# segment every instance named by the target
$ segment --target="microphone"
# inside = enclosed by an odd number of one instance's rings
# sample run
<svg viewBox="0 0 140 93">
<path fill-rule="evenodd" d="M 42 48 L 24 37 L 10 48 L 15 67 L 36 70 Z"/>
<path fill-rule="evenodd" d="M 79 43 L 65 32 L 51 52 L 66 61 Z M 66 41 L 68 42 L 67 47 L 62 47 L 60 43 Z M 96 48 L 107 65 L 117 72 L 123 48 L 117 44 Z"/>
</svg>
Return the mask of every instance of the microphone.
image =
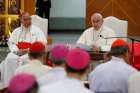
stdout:
<svg viewBox="0 0 140 93">
<path fill-rule="evenodd" d="M 100 37 L 104 39 L 108 39 L 119 38 L 124 38 L 133 39 L 130 37 L 105 37 L 101 35 L 99 35 Z"/>
<path fill-rule="evenodd" d="M 98 36 L 104 39 L 107 39 L 101 35 Z"/>
<path fill-rule="evenodd" d="M 128 39 L 132 41 L 135 41 L 140 42 L 140 40 L 136 39 L 132 37 L 123 37 L 125 36 L 121 37 L 105 37 L 101 35 L 98 36 L 104 39 L 111 39 L 116 38 L 116 39 L 120 38 L 124 38 Z"/>
</svg>

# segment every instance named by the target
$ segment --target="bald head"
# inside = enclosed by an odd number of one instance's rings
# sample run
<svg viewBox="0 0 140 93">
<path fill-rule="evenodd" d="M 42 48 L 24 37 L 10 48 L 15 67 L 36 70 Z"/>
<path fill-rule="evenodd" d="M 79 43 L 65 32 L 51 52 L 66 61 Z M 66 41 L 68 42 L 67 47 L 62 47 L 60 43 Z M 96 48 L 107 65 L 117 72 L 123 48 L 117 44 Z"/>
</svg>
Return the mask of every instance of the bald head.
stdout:
<svg viewBox="0 0 140 93">
<path fill-rule="evenodd" d="M 30 18 L 30 14 L 28 12 L 24 12 L 22 15 L 22 18 Z"/>
<path fill-rule="evenodd" d="M 99 13 L 95 13 L 91 16 L 91 20 L 93 27 L 96 28 L 94 29 L 98 31 L 101 27 L 103 23 L 103 16 Z"/>
<path fill-rule="evenodd" d="M 94 13 L 91 17 L 91 19 L 97 19 L 102 20 L 103 18 L 103 16 L 99 13 Z"/>
</svg>

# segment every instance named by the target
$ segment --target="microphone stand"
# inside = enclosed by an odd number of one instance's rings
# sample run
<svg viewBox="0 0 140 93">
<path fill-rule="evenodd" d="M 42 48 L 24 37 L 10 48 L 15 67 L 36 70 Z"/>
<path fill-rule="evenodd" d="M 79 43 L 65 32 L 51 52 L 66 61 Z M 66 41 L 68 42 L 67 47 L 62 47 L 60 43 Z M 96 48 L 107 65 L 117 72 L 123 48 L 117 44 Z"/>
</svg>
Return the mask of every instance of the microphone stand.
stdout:
<svg viewBox="0 0 140 93">
<path fill-rule="evenodd" d="M 99 36 L 103 38 L 103 39 L 107 39 L 118 38 L 126 38 L 130 40 L 131 40 L 132 44 L 132 65 L 134 68 L 135 63 L 134 54 L 135 49 L 134 51 L 134 45 L 135 41 L 140 42 L 140 40 L 135 39 L 131 37 L 108 37 L 106 38 L 101 35 Z"/>
<path fill-rule="evenodd" d="M 132 62 L 133 68 L 135 64 L 134 53 L 135 49 L 134 51 L 134 43 L 135 41 L 140 42 L 140 40 L 135 39 L 131 37 L 128 37 L 128 40 L 129 38 L 132 42 Z"/>
</svg>

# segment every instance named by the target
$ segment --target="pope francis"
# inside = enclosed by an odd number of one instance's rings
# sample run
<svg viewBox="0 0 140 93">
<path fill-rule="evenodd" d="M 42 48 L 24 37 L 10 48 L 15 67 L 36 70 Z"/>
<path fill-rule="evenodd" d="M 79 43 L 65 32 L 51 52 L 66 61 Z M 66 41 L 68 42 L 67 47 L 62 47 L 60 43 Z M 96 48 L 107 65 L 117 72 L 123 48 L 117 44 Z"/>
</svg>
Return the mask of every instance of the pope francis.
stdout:
<svg viewBox="0 0 140 93">
<path fill-rule="evenodd" d="M 83 33 L 80 37 L 78 41 L 77 40 L 77 44 L 85 45 L 90 47 L 91 48 L 95 51 L 109 51 L 110 48 L 112 43 L 115 39 L 106 39 L 104 38 L 114 37 L 116 36 L 114 31 L 111 29 L 107 27 L 103 24 L 104 20 L 103 22 L 103 16 L 101 14 L 97 13 L 93 14 L 91 17 L 92 27 L 89 28 L 85 31 Z"/>
</svg>

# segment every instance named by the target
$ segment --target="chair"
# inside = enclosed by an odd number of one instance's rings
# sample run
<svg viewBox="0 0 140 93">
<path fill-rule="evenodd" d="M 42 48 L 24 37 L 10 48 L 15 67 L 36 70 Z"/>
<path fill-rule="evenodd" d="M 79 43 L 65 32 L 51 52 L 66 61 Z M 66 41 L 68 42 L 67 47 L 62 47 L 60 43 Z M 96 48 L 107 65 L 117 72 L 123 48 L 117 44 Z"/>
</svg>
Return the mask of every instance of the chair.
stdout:
<svg viewBox="0 0 140 93">
<path fill-rule="evenodd" d="M 46 37 L 47 40 L 48 34 L 48 20 L 44 18 L 42 18 L 37 15 L 33 15 L 31 16 L 32 20 L 32 24 L 40 28 L 44 33 Z"/>
<path fill-rule="evenodd" d="M 133 62 L 132 59 L 132 43 L 129 43 L 130 51 L 130 63 L 133 67 L 133 64 L 135 68 L 140 71 L 140 43 L 139 42 L 135 42 L 137 43 L 134 43 L 134 64 L 131 62 Z"/>
<path fill-rule="evenodd" d="M 46 37 L 47 41 L 47 45 L 51 45 L 53 41 L 52 37 L 50 36 L 48 36 L 48 19 L 42 18 L 37 15 L 33 15 L 31 16 L 32 20 L 32 24 L 40 28 L 44 33 Z M 47 58 L 46 57 L 46 59 L 47 59 Z"/>
<path fill-rule="evenodd" d="M 115 31 L 116 35 L 116 36 L 121 37 L 127 37 L 128 27 L 128 21 L 121 20 L 115 17 L 111 16 L 104 18 L 104 25 L 110 28 Z M 126 41 L 128 40 L 125 38 L 121 38 Z"/>
</svg>

